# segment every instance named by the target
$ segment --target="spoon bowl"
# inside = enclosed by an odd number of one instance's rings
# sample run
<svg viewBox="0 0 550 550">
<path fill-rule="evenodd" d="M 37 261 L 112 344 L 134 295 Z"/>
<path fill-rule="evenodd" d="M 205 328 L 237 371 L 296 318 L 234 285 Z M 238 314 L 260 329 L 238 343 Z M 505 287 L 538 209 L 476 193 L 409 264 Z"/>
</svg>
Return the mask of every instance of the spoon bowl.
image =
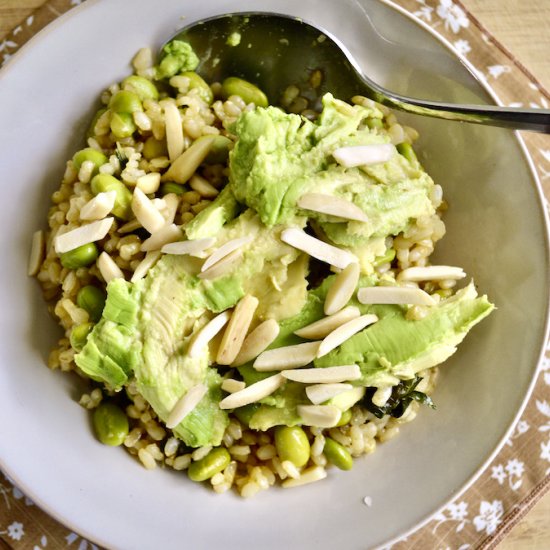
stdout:
<svg viewBox="0 0 550 550">
<path fill-rule="evenodd" d="M 216 16 L 193 23 L 179 31 L 172 39 L 188 42 L 201 60 L 196 71 L 208 81 L 221 81 L 228 76 L 237 76 L 258 85 L 266 94 L 271 104 L 277 105 L 284 103 L 297 112 L 309 108 L 315 111 L 320 110 L 320 97 L 327 91 L 342 99 L 349 99 L 356 95 L 363 95 L 390 107 L 415 114 L 465 122 L 550 133 L 550 110 L 505 108 L 488 105 L 462 105 L 407 97 L 387 90 L 370 79 L 365 72 L 368 68 L 360 67 L 348 50 L 337 38 L 321 28 L 296 17 L 280 14 L 260 12 L 243 12 Z"/>
</svg>

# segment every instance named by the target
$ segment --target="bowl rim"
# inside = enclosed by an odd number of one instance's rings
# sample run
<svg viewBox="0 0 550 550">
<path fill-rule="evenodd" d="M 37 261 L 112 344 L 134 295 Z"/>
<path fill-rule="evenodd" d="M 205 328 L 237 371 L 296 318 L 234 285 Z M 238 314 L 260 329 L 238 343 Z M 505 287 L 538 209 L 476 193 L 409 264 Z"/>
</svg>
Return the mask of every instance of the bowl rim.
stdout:
<svg viewBox="0 0 550 550">
<path fill-rule="evenodd" d="M 481 462 L 471 476 L 440 505 L 414 525 L 373 548 L 375 550 L 390 546 L 409 536 L 429 523 L 432 518 L 447 507 L 450 503 L 468 490 L 487 468 L 503 447 L 528 404 L 541 371 L 541 364 L 550 335 L 550 287 L 547 287 L 547 303 L 544 324 L 541 332 L 542 340 L 535 367 L 527 390 L 521 404 L 509 426 L 492 451 Z M 484 92 L 499 106 L 505 106 L 489 83 L 482 79 L 472 63 L 462 54 L 457 51 L 446 37 L 440 34 L 426 22 L 391 0 L 375 0 L 407 18 L 411 22 L 430 34 L 434 38 L 456 59 L 463 65 Z M 41 29 L 20 47 L 0 70 L 0 83 L 14 65 L 24 60 L 27 51 L 38 46 L 47 35 L 54 32 L 61 26 L 65 26 L 71 18 L 79 15 L 83 11 L 104 0 L 87 0 L 57 17 Z M 100 533 L 91 534 L 81 527 L 75 528 L 73 522 L 55 509 L 51 505 L 35 495 L 33 489 L 20 479 L 16 473 L 12 471 L 0 456 L 0 468 L 10 482 L 32 499 L 33 503 L 64 526 L 76 532 L 88 540 L 103 547 L 109 548 L 109 542 L 102 539 Z M 514 138 L 525 161 L 536 191 L 537 200 L 544 228 L 543 237 L 546 255 L 546 272 L 550 274 L 550 211 L 545 207 L 546 199 L 536 167 L 520 132 L 514 131 Z"/>
</svg>

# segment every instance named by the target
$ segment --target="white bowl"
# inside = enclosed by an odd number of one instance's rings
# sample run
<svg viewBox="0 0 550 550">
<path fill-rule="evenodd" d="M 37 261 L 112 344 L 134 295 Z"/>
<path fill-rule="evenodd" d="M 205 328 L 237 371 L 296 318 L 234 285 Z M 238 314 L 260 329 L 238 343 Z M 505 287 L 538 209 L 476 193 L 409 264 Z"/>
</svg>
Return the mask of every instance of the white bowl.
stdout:
<svg viewBox="0 0 550 550">
<path fill-rule="evenodd" d="M 0 76 L 0 184 L 4 198 L 0 205 L 2 265 L 0 272 L 1 313 L 0 322 L 0 460 L 3 469 L 44 509 L 78 532 L 108 547 L 140 549 L 184 544 L 191 548 L 222 546 L 226 548 L 362 548 L 375 546 L 413 528 L 466 487 L 498 449 L 528 398 L 546 334 L 549 272 L 548 238 L 540 188 L 522 144 L 512 132 L 419 118 L 409 120 L 421 133 L 422 162 L 444 190 L 451 207 L 445 219 L 449 231 L 436 253 L 440 261 L 463 266 L 499 308 L 469 335 L 457 354 L 445 365 L 435 397 L 437 411 L 426 410 L 396 439 L 381 446 L 374 455 L 356 461 L 353 472 L 330 471 L 329 480 L 294 490 L 275 489 L 246 501 L 232 494 L 219 496 L 174 471 L 147 471 L 120 449 L 105 448 L 92 437 L 87 414 L 76 402 L 79 391 L 73 379 L 45 368 L 47 352 L 60 332 L 47 313 L 36 282 L 25 276 L 31 232 L 45 225 L 50 193 L 58 187 L 66 159 L 83 144 L 82 136 L 102 90 L 128 73 L 128 61 L 142 45 L 160 46 L 182 23 L 218 13 L 255 9 L 254 0 L 205 0 L 198 2 L 175 0 L 91 0 L 50 25 L 17 55 Z M 401 92 L 460 102 L 489 100 L 486 92 L 448 48 L 402 13 L 378 1 L 264 0 L 261 9 L 299 15 L 322 26 L 343 40 L 374 79 Z M 366 495 L 373 499 L 370 509 L 362 503 Z"/>
</svg>

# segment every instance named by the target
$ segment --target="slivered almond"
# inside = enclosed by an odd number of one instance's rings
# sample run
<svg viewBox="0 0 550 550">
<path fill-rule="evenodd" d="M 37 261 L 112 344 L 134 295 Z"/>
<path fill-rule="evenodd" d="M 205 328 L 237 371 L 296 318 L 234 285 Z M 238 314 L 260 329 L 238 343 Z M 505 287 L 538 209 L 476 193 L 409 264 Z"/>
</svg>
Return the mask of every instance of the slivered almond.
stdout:
<svg viewBox="0 0 550 550">
<path fill-rule="evenodd" d="M 365 327 L 378 321 L 378 316 L 371 314 L 367 314 L 347 322 L 330 333 L 320 344 L 317 357 L 321 357 L 327 354 L 334 349 L 339 346 L 355 334 L 364 329 Z"/>
<path fill-rule="evenodd" d="M 122 234 L 132 232 L 142 227 L 140 223 L 136 219 L 132 219 L 132 220 L 121 226 L 117 229 L 117 232 Z"/>
<path fill-rule="evenodd" d="M 397 279 L 403 281 L 411 281 L 416 282 L 428 280 L 442 280 L 451 279 L 456 280 L 464 278 L 467 274 L 460 267 L 456 267 L 441 265 L 433 265 L 435 266 L 419 267 L 414 267 L 406 268 L 398 274 Z"/>
<path fill-rule="evenodd" d="M 170 167 L 161 178 L 161 181 L 170 181 L 182 184 L 187 182 L 207 156 L 214 140 L 216 136 L 203 136 L 196 140 L 192 145 L 173 161 Z"/>
<path fill-rule="evenodd" d="M 194 256 L 213 246 L 215 242 L 215 238 L 202 238 L 204 239 L 199 239 L 175 242 L 167 244 L 162 247 L 161 252 L 168 254 L 179 255 L 189 255 Z"/>
<path fill-rule="evenodd" d="M 337 274 L 327 293 L 324 306 L 324 311 L 326 315 L 331 315 L 335 313 L 345 306 L 352 297 L 359 280 L 360 272 L 360 268 L 358 263 L 350 263 L 344 270 Z"/>
<path fill-rule="evenodd" d="M 160 251 L 151 251 L 147 252 L 143 260 L 139 263 L 134 272 L 131 278 L 131 282 L 134 283 L 144 278 L 160 257 L 161 253 Z"/>
<path fill-rule="evenodd" d="M 214 187 L 210 182 L 201 176 L 196 174 L 191 177 L 189 184 L 192 189 L 196 191 L 202 196 L 210 199 L 214 198 L 219 194 L 219 190 Z"/>
<path fill-rule="evenodd" d="M 245 382 L 229 378 L 222 381 L 221 389 L 229 393 L 234 393 L 243 390 L 246 386 Z"/>
<path fill-rule="evenodd" d="M 109 231 L 114 221 L 114 217 L 109 217 L 77 228 L 62 234 L 55 237 L 54 242 L 54 247 L 57 254 L 61 254 L 69 251 L 89 243 L 103 239 Z"/>
<path fill-rule="evenodd" d="M 179 425 L 184 419 L 199 403 L 207 392 L 208 390 L 207 386 L 202 383 L 199 383 L 194 386 L 185 394 L 180 398 L 170 413 L 166 422 L 166 426 L 168 429 L 172 429 Z"/>
<path fill-rule="evenodd" d="M 169 193 L 163 197 L 165 207 L 159 211 L 165 219 L 165 223 L 169 224 L 173 223 L 180 203 L 180 197 L 174 193 Z"/>
<path fill-rule="evenodd" d="M 184 139 L 182 121 L 180 113 L 175 103 L 171 101 L 162 101 L 161 104 L 164 110 L 164 116 L 166 131 L 166 136 L 169 159 L 173 161 L 181 155 L 184 149 Z"/>
<path fill-rule="evenodd" d="M 107 284 L 112 280 L 118 278 L 124 278 L 123 273 L 119 267 L 114 261 L 106 252 L 102 252 L 97 260 L 97 266 L 102 276 Z"/>
<path fill-rule="evenodd" d="M 341 410 L 332 405 L 297 405 L 297 411 L 302 420 L 303 425 L 312 426 L 323 428 L 327 428 L 334 427 L 340 419 L 341 415 Z"/>
<path fill-rule="evenodd" d="M 147 231 L 152 234 L 160 230 L 165 224 L 165 219 L 155 206 L 153 202 L 148 198 L 142 190 L 137 187 L 134 190 L 131 207 L 136 218 Z"/>
<path fill-rule="evenodd" d="M 231 316 L 231 311 L 224 311 L 211 320 L 201 329 L 197 333 L 193 338 L 188 349 L 188 356 L 191 358 L 197 357 L 208 343 L 219 333 L 229 320 Z"/>
<path fill-rule="evenodd" d="M 138 177 L 136 181 L 136 187 L 138 188 L 146 194 L 154 193 L 159 189 L 160 183 L 161 174 L 156 172 L 152 172 L 142 176 Z"/>
<path fill-rule="evenodd" d="M 164 226 L 153 234 L 141 244 L 141 250 L 145 252 L 153 250 L 159 250 L 166 244 L 181 240 L 183 236 L 181 230 L 174 224 L 169 224 Z"/>
<path fill-rule="evenodd" d="M 338 327 L 353 319 L 360 317 L 360 310 L 354 306 L 349 306 L 332 315 L 323 318 L 294 332 L 299 337 L 309 339 L 321 339 L 325 337 Z"/>
<path fill-rule="evenodd" d="M 205 272 L 205 271 L 230 254 L 234 251 L 238 249 L 247 244 L 253 240 L 253 236 L 248 236 L 230 240 L 225 243 L 216 250 L 208 257 L 204 263 L 201 268 L 201 272 Z"/>
<path fill-rule="evenodd" d="M 247 294 L 238 302 L 225 331 L 218 351 L 216 362 L 220 365 L 229 365 L 234 361 L 240 350 L 251 323 L 259 301 L 256 297 Z"/>
<path fill-rule="evenodd" d="M 111 211 L 114 206 L 116 197 L 116 191 L 108 191 L 106 192 L 100 192 L 83 206 L 80 211 L 80 218 L 85 221 L 100 220 L 106 217 Z"/>
<path fill-rule="evenodd" d="M 375 287 L 363 287 L 358 290 L 357 297 L 360 303 L 365 304 L 399 304 L 426 305 L 431 306 L 437 303 L 429 294 L 422 290 L 417 288 L 388 286 L 377 286 Z"/>
<path fill-rule="evenodd" d="M 319 193 L 308 193 L 303 195 L 298 199 L 297 203 L 300 208 L 317 212 L 345 219 L 363 222 L 369 221 L 366 214 L 357 206 L 354 203 L 343 198 Z"/>
<path fill-rule="evenodd" d="M 278 371 L 303 366 L 313 361 L 317 354 L 320 342 L 308 342 L 305 343 L 268 350 L 260 354 L 254 362 L 253 367 L 258 371 Z"/>
<path fill-rule="evenodd" d="M 273 319 L 269 319 L 257 326 L 245 339 L 239 353 L 233 363 L 234 366 L 240 366 L 255 358 L 261 353 L 273 342 L 280 332 L 279 324 Z"/>
<path fill-rule="evenodd" d="M 37 274 L 39 270 L 43 260 L 45 249 L 45 243 L 44 232 L 40 230 L 34 233 L 32 238 L 31 249 L 29 256 L 28 265 L 28 275 L 33 276 Z"/>
<path fill-rule="evenodd" d="M 285 382 L 285 378 L 279 373 L 253 384 L 240 391 L 233 393 L 222 400 L 219 404 L 221 409 L 231 409 L 244 406 L 262 399 L 270 395 L 282 386 Z"/>
<path fill-rule="evenodd" d="M 203 272 L 198 274 L 198 278 L 209 280 L 217 278 L 229 273 L 242 257 L 242 250 L 238 249 L 229 254 L 215 264 L 207 270 Z"/>
<path fill-rule="evenodd" d="M 308 386 L 305 390 L 307 396 L 314 405 L 318 405 L 346 391 L 353 389 L 352 384 L 338 383 L 334 383 L 332 384 L 319 384 Z"/>
<path fill-rule="evenodd" d="M 301 473 L 300 477 L 295 479 L 291 478 L 286 479 L 282 484 L 282 488 L 292 488 L 315 482 L 323 479 L 327 477 L 327 472 L 323 467 L 319 466 L 314 466 L 305 470 Z"/>
<path fill-rule="evenodd" d="M 357 257 L 348 251 L 338 248 L 309 235 L 299 228 L 289 228 L 282 231 L 281 236 L 282 241 L 302 251 L 319 260 L 344 270 L 350 263 L 358 263 Z"/>
<path fill-rule="evenodd" d="M 320 368 L 296 369 L 283 371 L 282 374 L 285 378 L 298 382 L 311 384 L 334 383 L 338 383 L 355 380 L 361 378 L 361 372 L 358 365 L 345 365 Z"/>
<path fill-rule="evenodd" d="M 385 162 L 391 159 L 395 155 L 396 151 L 394 144 L 387 143 L 385 144 L 376 144 L 342 147 L 335 150 L 332 155 L 338 163 L 346 168 L 375 164 Z"/>
</svg>

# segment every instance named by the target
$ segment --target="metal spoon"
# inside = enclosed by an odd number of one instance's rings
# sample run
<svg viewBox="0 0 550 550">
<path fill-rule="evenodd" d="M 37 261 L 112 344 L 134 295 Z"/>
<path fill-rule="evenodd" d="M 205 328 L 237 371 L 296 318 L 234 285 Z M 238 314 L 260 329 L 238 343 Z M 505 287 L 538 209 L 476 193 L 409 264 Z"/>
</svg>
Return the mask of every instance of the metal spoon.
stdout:
<svg viewBox="0 0 550 550">
<path fill-rule="evenodd" d="M 463 105 L 417 99 L 397 94 L 382 87 L 369 78 L 340 41 L 325 30 L 292 16 L 261 12 L 243 12 L 217 16 L 193 23 L 179 31 L 173 39 L 189 42 L 201 61 L 196 71 L 209 82 L 220 81 L 229 76 L 238 76 L 258 85 L 267 95 L 271 104 L 279 104 L 286 89 L 291 85 L 298 86 L 301 96 L 308 100 L 313 109 L 319 108 L 318 100 L 323 93 L 331 91 L 334 96 L 345 99 L 361 94 L 387 106 L 411 113 L 450 120 L 469 122 L 500 127 L 550 133 L 550 110 L 507 108 L 485 105 Z"/>
</svg>

